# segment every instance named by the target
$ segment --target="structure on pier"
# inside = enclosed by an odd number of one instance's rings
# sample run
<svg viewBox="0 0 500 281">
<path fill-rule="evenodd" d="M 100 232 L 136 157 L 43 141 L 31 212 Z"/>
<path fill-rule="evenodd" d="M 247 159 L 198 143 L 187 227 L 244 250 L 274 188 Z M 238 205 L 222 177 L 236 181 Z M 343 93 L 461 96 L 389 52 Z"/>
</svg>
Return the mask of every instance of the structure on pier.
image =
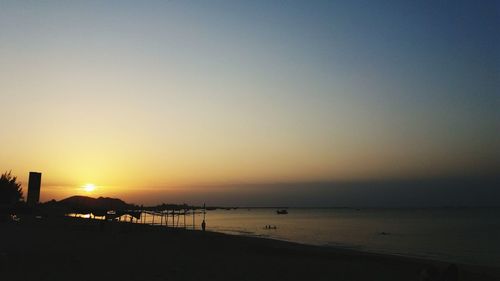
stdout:
<svg viewBox="0 0 500 281">
<path fill-rule="evenodd" d="M 112 220 L 135 223 L 169 227 L 176 228 L 188 228 L 196 229 L 196 215 L 200 215 L 206 212 L 203 210 L 198 210 L 195 208 L 175 208 L 177 209 L 155 210 L 132 210 L 108 212 L 105 216 L 105 220 Z"/>
</svg>

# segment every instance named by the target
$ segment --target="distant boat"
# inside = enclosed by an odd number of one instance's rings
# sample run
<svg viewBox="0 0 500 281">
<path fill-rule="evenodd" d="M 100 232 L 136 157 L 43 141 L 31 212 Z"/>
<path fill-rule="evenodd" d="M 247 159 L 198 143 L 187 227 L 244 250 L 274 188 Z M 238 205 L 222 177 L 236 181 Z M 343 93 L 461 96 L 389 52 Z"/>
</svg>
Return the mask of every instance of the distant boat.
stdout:
<svg viewBox="0 0 500 281">
<path fill-rule="evenodd" d="M 276 211 L 278 215 L 283 214 L 288 214 L 288 211 L 285 209 L 281 209 L 283 210 L 278 210 Z"/>
</svg>

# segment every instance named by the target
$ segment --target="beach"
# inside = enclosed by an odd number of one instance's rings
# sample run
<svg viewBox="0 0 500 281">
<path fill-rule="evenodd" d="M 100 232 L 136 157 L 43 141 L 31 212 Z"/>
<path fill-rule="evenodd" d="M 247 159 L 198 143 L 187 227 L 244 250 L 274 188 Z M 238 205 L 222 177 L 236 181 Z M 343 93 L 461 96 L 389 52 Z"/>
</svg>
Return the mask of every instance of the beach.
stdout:
<svg viewBox="0 0 500 281">
<path fill-rule="evenodd" d="M 126 223 L 106 222 L 96 220 L 56 217 L 42 219 L 25 219 L 17 223 L 5 223 L 1 224 L 0 265 L 2 280 L 204 280 L 411 280 L 419 280 L 421 270 L 432 265 L 443 271 L 449 264 L 435 261 L 389 255 L 359 252 L 352 250 L 306 245 L 269 239 L 228 235 L 209 231 L 205 232 Z M 500 268 L 456 264 L 459 270 L 459 280 L 500 280 Z"/>
</svg>

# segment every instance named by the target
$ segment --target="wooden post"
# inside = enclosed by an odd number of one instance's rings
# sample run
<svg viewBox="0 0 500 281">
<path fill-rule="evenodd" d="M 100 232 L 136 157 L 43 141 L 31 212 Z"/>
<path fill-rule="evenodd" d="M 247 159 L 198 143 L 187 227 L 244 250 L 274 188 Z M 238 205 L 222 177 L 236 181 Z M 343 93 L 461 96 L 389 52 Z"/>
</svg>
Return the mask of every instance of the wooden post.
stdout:
<svg viewBox="0 0 500 281">
<path fill-rule="evenodd" d="M 177 227 L 179 227 L 179 223 L 181 212 L 180 214 L 180 209 L 177 216 Z"/>
<path fill-rule="evenodd" d="M 206 207 L 204 202 L 203 209 L 203 221 L 205 221 L 206 213 Z"/>
<path fill-rule="evenodd" d="M 154 225 L 155 217 L 155 212 L 153 212 L 152 216 L 153 214 L 152 221 L 151 225 Z"/>
<path fill-rule="evenodd" d="M 195 230 L 195 210 L 193 207 L 192 211 L 193 219 L 193 230 Z"/>
</svg>

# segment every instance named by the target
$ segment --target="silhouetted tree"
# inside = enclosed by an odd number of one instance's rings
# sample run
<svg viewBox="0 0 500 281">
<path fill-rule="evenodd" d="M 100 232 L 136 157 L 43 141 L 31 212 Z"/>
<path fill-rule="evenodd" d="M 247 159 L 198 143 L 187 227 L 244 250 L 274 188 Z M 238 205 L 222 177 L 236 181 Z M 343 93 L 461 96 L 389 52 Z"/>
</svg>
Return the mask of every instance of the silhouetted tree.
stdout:
<svg viewBox="0 0 500 281">
<path fill-rule="evenodd" d="M 20 202 L 23 198 L 23 194 L 21 184 L 17 182 L 17 177 L 13 176 L 10 171 L 6 172 L 0 176 L 0 204 L 14 204 Z"/>
</svg>

